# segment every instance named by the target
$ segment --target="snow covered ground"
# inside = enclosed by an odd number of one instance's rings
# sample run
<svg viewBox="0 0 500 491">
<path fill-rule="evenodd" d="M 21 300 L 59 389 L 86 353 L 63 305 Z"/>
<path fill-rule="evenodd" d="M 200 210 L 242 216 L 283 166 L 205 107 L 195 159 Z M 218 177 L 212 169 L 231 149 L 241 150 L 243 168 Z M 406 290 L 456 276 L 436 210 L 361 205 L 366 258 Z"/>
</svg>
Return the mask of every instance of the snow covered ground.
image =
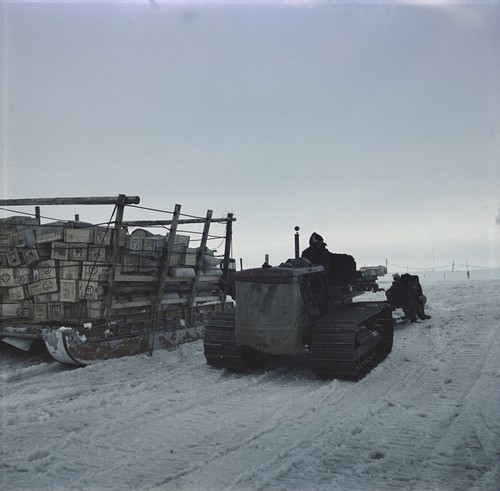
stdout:
<svg viewBox="0 0 500 491">
<path fill-rule="evenodd" d="M 253 373 L 239 374 L 206 366 L 201 341 L 186 345 L 174 352 L 156 351 L 152 357 L 138 356 L 108 361 L 84 368 L 68 368 L 49 360 L 42 352 L 30 357 L 5 345 L 0 346 L 1 428 L 0 489 L 6 490 L 305 490 L 500 490 L 500 280 L 474 275 L 437 273 L 421 275 L 424 291 L 428 295 L 431 320 L 396 328 L 393 353 L 360 382 L 316 380 L 306 357 L 279 360 Z M 384 293 L 363 295 L 359 300 L 382 299 Z"/>
</svg>

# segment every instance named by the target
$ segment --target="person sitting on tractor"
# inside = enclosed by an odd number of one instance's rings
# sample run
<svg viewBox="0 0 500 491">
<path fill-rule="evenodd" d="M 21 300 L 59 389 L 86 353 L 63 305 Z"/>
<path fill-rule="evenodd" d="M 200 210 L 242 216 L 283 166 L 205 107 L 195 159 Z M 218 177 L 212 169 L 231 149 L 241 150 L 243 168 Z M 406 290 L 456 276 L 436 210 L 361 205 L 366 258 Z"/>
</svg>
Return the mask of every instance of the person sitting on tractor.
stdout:
<svg viewBox="0 0 500 491">
<path fill-rule="evenodd" d="M 344 287 L 355 284 L 357 280 L 356 263 L 353 257 L 347 254 L 332 253 L 327 249 L 327 245 L 324 241 L 322 236 L 314 231 L 309 240 L 309 247 L 302 252 L 301 257 L 309 260 L 314 265 L 322 265 L 325 269 L 326 274 L 329 286 Z"/>
</svg>

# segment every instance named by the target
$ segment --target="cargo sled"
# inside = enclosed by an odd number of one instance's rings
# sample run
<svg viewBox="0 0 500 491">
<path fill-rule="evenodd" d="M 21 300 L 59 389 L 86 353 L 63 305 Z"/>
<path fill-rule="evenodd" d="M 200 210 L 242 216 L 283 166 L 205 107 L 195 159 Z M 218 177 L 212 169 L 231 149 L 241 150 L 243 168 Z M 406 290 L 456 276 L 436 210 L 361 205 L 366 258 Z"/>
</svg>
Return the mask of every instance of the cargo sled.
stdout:
<svg viewBox="0 0 500 491">
<path fill-rule="evenodd" d="M 230 258 L 233 215 L 215 219 L 209 209 L 204 217 L 181 215 L 181 206 L 176 204 L 173 212 L 140 207 L 140 197 L 121 195 L 114 197 L 16 199 L 0 200 L 0 208 L 35 206 L 34 214 L 22 213 L 0 219 L 0 340 L 27 351 L 35 340 L 42 340 L 53 357 L 64 364 L 85 365 L 101 360 L 142 353 L 151 353 L 158 348 L 172 349 L 180 344 L 200 338 L 205 321 L 210 313 L 231 308 L 235 306 L 228 290 L 235 263 Z M 41 213 L 41 207 L 112 205 L 113 211 L 109 221 L 96 224 L 80 221 L 77 214 L 74 220 L 46 220 Z M 142 213 L 163 213 L 163 219 L 124 221 L 124 210 Z"/>
</svg>

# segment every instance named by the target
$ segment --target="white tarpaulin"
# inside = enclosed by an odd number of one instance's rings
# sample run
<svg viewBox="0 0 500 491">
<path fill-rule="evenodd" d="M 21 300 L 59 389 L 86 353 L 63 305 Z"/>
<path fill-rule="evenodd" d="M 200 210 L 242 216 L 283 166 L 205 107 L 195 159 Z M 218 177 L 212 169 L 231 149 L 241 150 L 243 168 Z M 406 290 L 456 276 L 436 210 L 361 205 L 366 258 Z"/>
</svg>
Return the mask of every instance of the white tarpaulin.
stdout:
<svg viewBox="0 0 500 491">
<path fill-rule="evenodd" d="M 293 354 L 303 352 L 301 321 L 301 300 L 300 287 L 297 282 L 286 284 L 271 284 L 248 282 L 236 282 L 236 289 L 237 304 L 236 309 L 236 338 L 238 343 L 266 353 L 275 355 L 284 354 Z"/>
</svg>

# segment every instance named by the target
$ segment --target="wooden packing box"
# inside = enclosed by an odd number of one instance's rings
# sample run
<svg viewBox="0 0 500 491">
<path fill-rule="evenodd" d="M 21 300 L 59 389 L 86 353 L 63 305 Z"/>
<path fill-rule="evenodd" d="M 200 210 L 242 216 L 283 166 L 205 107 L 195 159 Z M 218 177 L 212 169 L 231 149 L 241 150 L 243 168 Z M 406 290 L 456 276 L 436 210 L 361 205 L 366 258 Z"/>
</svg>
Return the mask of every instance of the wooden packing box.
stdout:
<svg viewBox="0 0 500 491">
<path fill-rule="evenodd" d="M 9 235 L 0 235 L 0 248 L 11 248 L 12 244 L 11 243 L 11 236 Z"/>
<path fill-rule="evenodd" d="M 9 288 L 9 297 L 12 303 L 13 302 L 20 301 L 26 298 L 27 297 L 25 287 L 23 286 L 16 286 Z"/>
<path fill-rule="evenodd" d="M 35 246 L 36 242 L 35 231 L 33 228 L 28 228 L 16 233 L 11 235 L 11 243 L 12 247 L 18 248 L 31 247 Z"/>
<path fill-rule="evenodd" d="M 34 273 L 34 279 L 43 280 L 57 278 L 57 272 L 56 261 L 52 259 L 48 259 L 39 263 L 37 268 L 33 268 L 33 271 L 37 270 L 37 274 Z"/>
<path fill-rule="evenodd" d="M 88 257 L 87 244 L 85 243 L 71 243 L 69 246 L 68 260 L 73 261 L 87 261 Z"/>
<path fill-rule="evenodd" d="M 64 228 L 71 226 L 66 222 L 60 222 L 54 222 L 37 226 L 35 230 L 37 243 L 40 244 L 57 241 L 63 241 L 64 235 Z"/>
<path fill-rule="evenodd" d="M 63 319 L 64 317 L 64 307 L 62 302 L 51 302 L 47 303 L 47 317 L 50 319 Z"/>
<path fill-rule="evenodd" d="M 82 262 L 76 261 L 59 261 L 59 278 L 62 280 L 76 280 L 81 279 L 81 270 Z"/>
<path fill-rule="evenodd" d="M 33 320 L 36 321 L 44 321 L 48 319 L 47 314 L 47 304 L 34 304 L 33 307 Z"/>
<path fill-rule="evenodd" d="M 39 226 L 40 224 L 39 220 L 35 218 L 24 216 L 11 216 L 13 217 L 4 218 L 0 219 L 0 235 L 11 235 L 27 228 Z"/>
<path fill-rule="evenodd" d="M 181 258 L 180 264 L 186 266 L 196 266 L 198 250 L 197 248 L 186 248 L 186 250 L 184 254 Z"/>
<path fill-rule="evenodd" d="M 18 302 L 5 302 L 0 304 L 0 318 L 6 318 L 21 317 L 20 312 L 20 303 Z"/>
<path fill-rule="evenodd" d="M 11 249 L 6 253 L 8 265 L 12 267 L 17 267 L 22 265 L 23 264 L 23 260 L 21 255 L 20 254 L 18 249 Z"/>
<path fill-rule="evenodd" d="M 31 273 L 31 269 L 28 267 L 20 267 L 14 269 L 14 282 L 15 286 L 19 286 L 26 285 L 31 281 L 32 277 Z"/>
<path fill-rule="evenodd" d="M 78 300 L 99 300 L 103 293 L 102 287 L 97 281 L 80 280 L 78 283 Z"/>
<path fill-rule="evenodd" d="M 82 276 L 81 280 L 91 280 L 100 282 L 103 281 L 107 281 L 109 277 L 109 273 L 110 267 L 106 265 L 100 265 L 93 262 L 83 262 Z"/>
<path fill-rule="evenodd" d="M 44 294 L 57 292 L 59 291 L 59 287 L 58 283 L 57 278 L 42 279 L 44 280 L 35 281 L 27 285 L 28 286 L 29 296 L 43 295 Z"/>
<path fill-rule="evenodd" d="M 63 303 L 64 311 L 64 318 L 69 318 L 78 319 L 85 318 L 87 314 L 87 307 L 85 302 L 80 301 L 76 303 Z"/>
<path fill-rule="evenodd" d="M 112 252 L 111 247 L 93 245 L 89 245 L 88 250 L 87 259 L 92 262 L 99 263 L 105 263 L 109 262 L 112 256 Z"/>
<path fill-rule="evenodd" d="M 65 280 L 61 279 L 59 283 L 60 283 L 60 300 L 63 302 L 68 302 L 73 303 L 77 301 L 77 280 Z"/>
<path fill-rule="evenodd" d="M 92 243 L 99 246 L 108 246 L 112 245 L 112 240 L 114 232 L 114 228 L 110 227 L 94 227 L 94 235 Z M 126 243 L 126 239 L 127 235 L 125 229 L 120 229 L 118 233 L 118 245 L 124 247 L 125 247 Z"/>
<path fill-rule="evenodd" d="M 51 255 L 51 259 L 58 260 L 68 260 L 69 254 L 69 244 L 68 244 L 64 242 L 52 242 Z"/>
<path fill-rule="evenodd" d="M 24 262 L 26 265 L 30 266 L 40 261 L 40 256 L 36 247 L 31 247 L 33 248 L 28 248 L 24 249 L 21 251 Z"/>
<path fill-rule="evenodd" d="M 0 268 L 0 287 L 11 287 L 15 286 L 14 279 L 14 269 L 12 268 Z"/>
<path fill-rule="evenodd" d="M 95 227 L 90 227 L 88 228 L 78 228 L 74 229 L 72 228 L 68 228 L 64 229 L 64 241 L 68 243 L 93 243 L 94 239 L 94 233 Z"/>
</svg>

